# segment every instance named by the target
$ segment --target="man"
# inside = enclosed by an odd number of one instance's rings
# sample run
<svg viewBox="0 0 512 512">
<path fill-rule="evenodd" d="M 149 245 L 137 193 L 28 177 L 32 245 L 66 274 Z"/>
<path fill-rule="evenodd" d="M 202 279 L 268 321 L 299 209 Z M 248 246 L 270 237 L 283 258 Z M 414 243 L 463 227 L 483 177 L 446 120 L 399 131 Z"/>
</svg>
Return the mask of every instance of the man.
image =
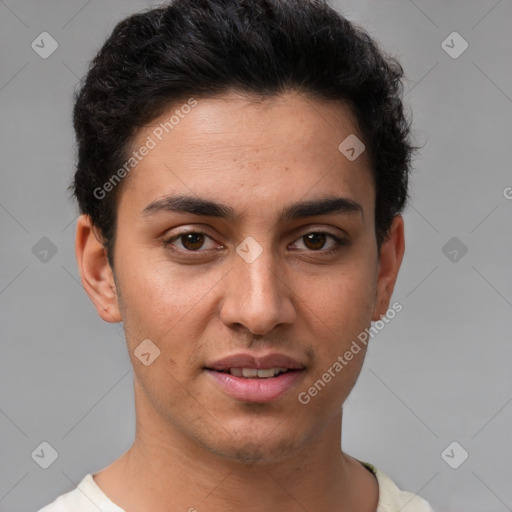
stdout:
<svg viewBox="0 0 512 512">
<path fill-rule="evenodd" d="M 109 466 L 85 477 L 77 488 L 61 496 L 41 512 L 135 511 L 358 511 L 365 512 L 432 511 L 427 501 L 399 489 L 385 473 L 344 453 L 340 448 L 343 404 L 360 374 L 368 342 L 362 335 L 372 324 L 396 309 L 390 301 L 404 251 L 403 207 L 406 201 L 411 145 L 400 99 L 402 69 L 397 62 L 381 53 L 367 34 L 350 23 L 319 0 L 177 0 L 167 5 L 132 16 L 118 24 L 92 63 L 75 103 L 74 122 L 79 152 L 73 189 L 81 209 L 76 232 L 76 252 L 82 283 L 103 321 L 122 322 L 135 377 L 136 439 L 129 450 Z"/>
</svg>

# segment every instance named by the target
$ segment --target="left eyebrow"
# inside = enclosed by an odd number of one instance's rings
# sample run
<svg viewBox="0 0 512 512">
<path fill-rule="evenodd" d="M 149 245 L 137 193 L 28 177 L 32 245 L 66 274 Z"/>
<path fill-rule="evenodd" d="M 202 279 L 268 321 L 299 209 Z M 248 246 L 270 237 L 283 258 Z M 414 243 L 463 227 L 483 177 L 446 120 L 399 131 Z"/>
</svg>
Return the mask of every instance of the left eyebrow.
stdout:
<svg viewBox="0 0 512 512">
<path fill-rule="evenodd" d="M 195 215 L 216 217 L 233 221 L 237 218 L 234 210 L 229 206 L 203 198 L 191 196 L 167 196 L 149 203 L 141 212 L 144 217 L 163 212 L 170 212 L 187 213 Z M 294 220 L 317 216 L 338 214 L 359 215 L 364 218 L 364 212 L 362 206 L 354 200 L 344 197 L 329 196 L 321 199 L 299 202 L 283 208 L 279 216 L 279 223 L 285 223 Z"/>
<path fill-rule="evenodd" d="M 352 199 L 343 197 L 328 197 L 317 200 L 299 202 L 283 209 L 280 215 L 279 219 L 282 223 L 304 218 L 326 215 L 344 214 L 355 215 L 359 215 L 364 218 L 364 212 L 362 206 Z"/>
</svg>

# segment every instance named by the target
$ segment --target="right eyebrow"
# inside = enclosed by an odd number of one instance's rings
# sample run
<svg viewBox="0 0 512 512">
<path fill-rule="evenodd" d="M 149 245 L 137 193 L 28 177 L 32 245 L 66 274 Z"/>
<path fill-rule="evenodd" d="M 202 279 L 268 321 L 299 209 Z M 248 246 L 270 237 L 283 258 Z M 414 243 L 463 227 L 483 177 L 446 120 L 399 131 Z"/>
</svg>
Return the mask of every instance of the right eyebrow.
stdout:
<svg viewBox="0 0 512 512">
<path fill-rule="evenodd" d="M 162 212 L 175 212 L 186 213 L 203 216 L 209 216 L 222 218 L 232 220 L 236 218 L 235 212 L 231 207 L 203 198 L 198 198 L 191 196 L 168 196 L 154 201 L 144 208 L 141 213 L 146 216 Z"/>
</svg>

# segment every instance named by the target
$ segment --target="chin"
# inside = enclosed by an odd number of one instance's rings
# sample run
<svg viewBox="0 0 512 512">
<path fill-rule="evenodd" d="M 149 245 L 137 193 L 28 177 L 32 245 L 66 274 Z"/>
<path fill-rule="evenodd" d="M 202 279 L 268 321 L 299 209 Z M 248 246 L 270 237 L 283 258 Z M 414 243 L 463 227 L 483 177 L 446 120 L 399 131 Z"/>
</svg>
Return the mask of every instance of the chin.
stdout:
<svg viewBox="0 0 512 512">
<path fill-rule="evenodd" d="M 310 443 L 315 436 L 314 425 L 306 419 L 296 415 L 277 413 L 273 411 L 266 411 L 267 407 L 259 404 L 245 404 L 244 410 L 217 416 L 217 422 L 213 423 L 214 430 L 196 432 L 196 437 L 204 447 L 220 457 L 249 466 L 256 465 L 271 465 L 295 456 Z"/>
<path fill-rule="evenodd" d="M 271 465 L 277 463 L 294 455 L 300 448 L 300 443 L 289 436 L 275 437 L 276 433 L 272 437 L 272 431 L 269 436 L 261 432 L 253 436 L 245 435 L 238 438 L 235 436 L 225 439 L 222 443 L 218 443 L 214 445 L 210 442 L 208 447 L 212 452 L 221 457 L 249 466 L 258 466 Z"/>
</svg>

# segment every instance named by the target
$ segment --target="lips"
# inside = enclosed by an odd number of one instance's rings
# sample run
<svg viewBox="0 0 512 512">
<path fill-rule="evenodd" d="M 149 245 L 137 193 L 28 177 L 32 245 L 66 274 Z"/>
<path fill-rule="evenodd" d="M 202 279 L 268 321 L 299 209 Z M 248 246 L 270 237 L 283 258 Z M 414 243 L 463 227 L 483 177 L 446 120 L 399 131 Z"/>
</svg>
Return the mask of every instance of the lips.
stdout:
<svg viewBox="0 0 512 512">
<path fill-rule="evenodd" d="M 286 354 L 273 353 L 260 357 L 256 357 L 249 354 L 237 354 L 226 357 L 207 364 L 204 369 L 206 373 L 223 392 L 239 401 L 264 403 L 275 400 L 294 387 L 303 376 L 306 366 Z"/>
<path fill-rule="evenodd" d="M 250 354 L 234 354 L 205 365 L 205 368 L 217 371 L 226 371 L 232 368 L 261 369 L 282 368 L 290 370 L 302 370 L 306 366 L 291 357 L 280 353 L 274 353 L 260 357 L 256 357 Z"/>
</svg>

